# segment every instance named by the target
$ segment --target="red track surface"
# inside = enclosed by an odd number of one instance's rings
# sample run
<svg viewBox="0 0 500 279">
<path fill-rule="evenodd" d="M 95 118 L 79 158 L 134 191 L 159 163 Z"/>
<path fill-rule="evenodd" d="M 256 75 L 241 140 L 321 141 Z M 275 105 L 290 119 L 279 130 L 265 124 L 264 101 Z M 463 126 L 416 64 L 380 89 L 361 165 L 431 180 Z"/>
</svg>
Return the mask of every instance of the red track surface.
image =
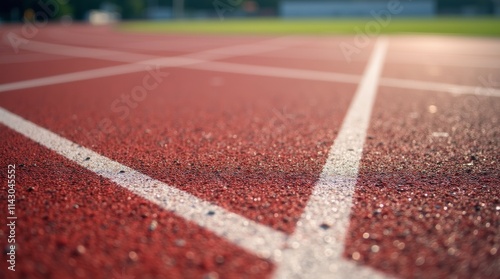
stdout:
<svg viewBox="0 0 500 279">
<path fill-rule="evenodd" d="M 375 40 L 349 63 L 337 47 L 340 42 L 353 42 L 349 37 L 328 38 L 300 37 L 290 38 L 122 34 L 107 28 L 83 26 L 61 27 L 50 26 L 40 31 L 31 41 L 91 48 L 167 57 L 185 55 L 199 58 L 199 52 L 242 45 L 283 47 L 248 55 L 244 53 L 216 58 L 218 62 L 316 71 L 314 75 L 297 78 L 278 77 L 259 72 L 247 74 L 173 67 L 159 69 L 161 80 L 141 99 L 128 103 L 125 99 L 152 74 L 145 69 L 134 72 L 0 92 L 0 107 L 60 136 L 151 177 L 285 235 L 292 236 L 327 160 L 329 150 L 337 137 L 359 84 L 347 81 L 319 81 L 314 78 L 328 71 L 362 77 Z M 498 165 L 500 158 L 500 99 L 496 96 L 456 95 L 445 92 L 379 86 L 364 147 L 343 252 L 343 259 L 397 278 L 500 278 L 500 173 Z M 2 255 L 0 278 L 272 278 L 281 262 L 272 257 L 260 257 L 202 226 L 167 210 L 0 124 L 0 175 L 2 183 L 0 220 L 7 220 L 7 165 L 16 163 L 16 272 L 9 271 L 6 252 Z M 392 37 L 381 79 L 392 78 L 473 86 L 495 93 L 499 90 L 500 67 L 490 66 L 500 59 L 499 42 L 495 40 L 440 37 Z M 6 42 L 1 48 L 3 63 L 0 89 L 10 83 L 126 64 L 109 58 L 79 58 L 22 50 L 17 55 Z M 397 58 L 414 52 L 414 62 Z M 10 26 L 2 31 L 2 36 L 19 30 Z M 0 232 L 5 240 L 9 233 L 3 224 Z M 335 272 L 321 275 L 335 278 Z M 211 218 L 211 211 L 200 218 Z M 277 75 L 286 72 L 273 68 Z M 7 253 L 7 242 L 1 241 Z"/>
<path fill-rule="evenodd" d="M 107 181 L 15 133 L 2 127 L 2 142 L 14 143 L 21 148 L 11 149 L 2 149 L 1 156 L 16 162 L 19 176 L 17 214 L 24 218 L 17 228 L 18 256 L 20 262 L 17 270 L 14 274 L 7 270 L 6 262 L 2 261 L 2 278 L 131 278 L 155 278 L 167 276 L 169 278 L 210 278 L 210 274 L 223 274 L 229 278 L 259 278 L 272 272 L 271 264 L 252 255 L 201 228 L 196 225 L 185 221 Z M 153 230 L 152 222 L 157 222 L 157 227 Z"/>
<path fill-rule="evenodd" d="M 299 82 L 259 77 L 257 85 L 254 78 L 238 75 L 224 75 L 224 86 L 211 86 L 212 73 L 174 69 L 158 90 L 148 93 L 148 97 L 135 108 L 125 120 L 121 120 L 122 113 L 114 113 L 110 107 L 113 101 L 141 82 L 144 73 L 52 86 L 25 90 L 23 95 L 13 93 L 0 96 L 4 107 L 75 142 L 91 148 L 106 156 L 160 180 L 207 200 L 212 201 L 257 221 L 288 232 L 292 231 L 321 169 L 354 90 L 354 85 L 339 86 L 333 91 L 328 83 L 320 83 L 307 87 Z M 99 121 L 106 118 L 112 119 L 113 132 L 109 134 L 99 131 Z M 303 97 L 305 90 L 313 90 L 306 101 Z M 51 109 L 53 117 L 47 117 L 46 107 Z M 204 84 L 204 90 L 200 90 L 200 84 Z"/>
<path fill-rule="evenodd" d="M 435 278 L 488 278 L 499 276 L 499 258 L 496 252 L 500 238 L 499 231 L 500 177 L 498 173 L 499 148 L 497 119 L 490 119 L 500 111 L 500 101 L 493 102 L 488 98 L 476 96 L 453 97 L 445 94 L 433 94 L 409 91 L 403 96 L 396 90 L 383 88 L 379 93 L 369 133 L 370 137 L 366 144 L 355 201 L 345 255 L 350 258 L 355 251 L 361 253 L 360 261 L 404 277 Z M 449 138 L 433 137 L 432 132 L 449 132 Z M 428 108 L 433 105 L 439 109 L 436 113 L 430 113 Z M 378 245 L 381 250 L 377 253 L 371 252 L 373 245 Z M 468 106 L 467 98 L 473 98 L 478 101 Z"/>
</svg>

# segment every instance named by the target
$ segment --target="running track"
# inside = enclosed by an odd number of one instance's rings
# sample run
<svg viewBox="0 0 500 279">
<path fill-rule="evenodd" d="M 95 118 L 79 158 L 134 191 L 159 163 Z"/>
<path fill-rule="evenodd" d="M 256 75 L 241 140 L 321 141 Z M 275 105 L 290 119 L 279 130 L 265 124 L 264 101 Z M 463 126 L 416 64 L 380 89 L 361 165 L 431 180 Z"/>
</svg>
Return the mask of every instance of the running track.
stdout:
<svg viewBox="0 0 500 279">
<path fill-rule="evenodd" d="M 73 26 L 69 27 L 47 26 L 14 49 L 8 40 L 23 38 L 18 26 L 3 27 L 0 63 L 0 134 L 2 246 L 0 278 L 500 278 L 500 97 L 500 41 L 496 39 L 411 35 L 374 38 L 348 61 L 339 48 L 340 42 L 354 43 L 353 37 L 316 37 L 204 36 L 125 34 L 106 27 Z M 7 173 L 8 165 L 16 165 L 16 272 L 8 270 Z"/>
</svg>

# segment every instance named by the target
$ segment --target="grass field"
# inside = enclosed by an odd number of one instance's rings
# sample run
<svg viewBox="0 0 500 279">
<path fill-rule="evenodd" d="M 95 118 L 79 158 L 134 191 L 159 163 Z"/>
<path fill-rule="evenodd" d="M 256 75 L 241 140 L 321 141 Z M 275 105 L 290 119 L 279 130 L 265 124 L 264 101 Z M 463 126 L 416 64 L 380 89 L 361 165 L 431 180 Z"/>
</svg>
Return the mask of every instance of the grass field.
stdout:
<svg viewBox="0 0 500 279">
<path fill-rule="evenodd" d="M 129 22 L 121 24 L 119 28 L 128 31 L 151 32 L 180 33 L 192 33 L 196 34 L 203 33 L 236 34 L 354 34 L 359 30 L 364 30 L 368 27 L 371 33 L 384 34 L 413 33 L 424 33 L 455 34 L 477 36 L 500 36 L 500 18 L 441 18 L 407 19 L 393 19 L 384 26 L 378 23 L 375 18 L 351 19 L 315 19 L 295 20 L 273 19 L 230 19 L 222 20 L 166 21 L 161 22 L 147 21 Z M 376 25 L 380 27 L 378 32 Z"/>
</svg>

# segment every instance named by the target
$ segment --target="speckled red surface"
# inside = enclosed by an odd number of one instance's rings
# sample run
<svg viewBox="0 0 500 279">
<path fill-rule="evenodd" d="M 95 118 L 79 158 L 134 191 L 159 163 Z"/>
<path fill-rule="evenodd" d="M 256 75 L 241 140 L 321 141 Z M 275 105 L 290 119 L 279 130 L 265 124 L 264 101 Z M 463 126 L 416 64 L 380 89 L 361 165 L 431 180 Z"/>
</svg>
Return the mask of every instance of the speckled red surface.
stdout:
<svg viewBox="0 0 500 279">
<path fill-rule="evenodd" d="M 261 223 L 288 233 L 292 232 L 315 183 L 353 95 L 356 85 L 242 75 L 171 68 L 161 71 L 170 74 L 142 101 L 133 104 L 126 113 L 122 102 L 119 111 L 111 105 L 141 83 L 148 72 L 137 73 L 1 93 L 0 106 L 58 134 L 153 177 Z M 499 137 L 500 102 L 494 98 L 381 88 L 376 101 L 363 157 L 344 254 L 346 258 L 402 278 L 499 278 L 500 264 Z M 0 125 L 0 168 L 12 163 L 18 164 L 18 271 L 13 278 L 269 278 L 275 266 L 180 218 L 83 169 L 12 131 Z M 409 55 L 434 62 L 429 54 L 454 62 L 464 59 L 498 59 L 500 55 L 494 39 L 401 36 L 392 37 L 383 76 L 488 87 L 481 79 L 497 81 L 498 70 L 494 68 L 415 65 L 393 60 L 392 55 Z M 126 34 L 112 31 L 107 27 L 92 27 L 74 24 L 68 29 L 50 26 L 40 29 L 33 40 L 166 56 L 263 41 L 271 37 Z M 278 52 L 278 57 L 270 58 L 271 52 L 254 57 L 242 56 L 223 60 L 229 62 L 361 74 L 372 47 L 362 48 L 352 63 L 347 63 L 338 48 L 338 42 L 353 42 L 353 37 L 285 37 L 297 44 Z M 64 59 L 45 63 L 1 64 L 4 74 L 0 79 L 1 83 L 115 65 L 118 63 L 85 59 Z M 0 35 L 20 31 L 16 26 L 2 26 Z M 0 278 L 7 278 L 5 256 L 0 264 Z M 2 57 L 15 55 L 5 44 L 0 47 Z M 108 132 L 102 124 L 109 120 L 113 124 Z M 5 219 L 5 211 L 0 209 L 0 218 Z M 5 172 L 0 172 L 1 181 L 5 181 Z M 283 57 L 299 53 L 297 57 Z"/>
<path fill-rule="evenodd" d="M 1 142 L 0 155 L 0 181 L 6 181 L 7 164 L 16 164 L 16 214 L 18 218 L 16 229 L 16 272 L 7 271 L 7 254 L 2 253 L 0 265 L 0 278 L 7 278 L 236 278 L 267 278 L 273 270 L 273 265 L 250 254 L 192 223 L 187 222 L 120 187 L 71 162 L 47 149 L 0 125 Z M 2 249 L 7 246 L 6 237 L 8 233 L 5 226 L 0 229 Z M 0 218 L 5 221 L 7 208 L 1 208 Z M 7 191 L 0 191 L 0 200 L 5 201 Z M 151 230 L 151 222 L 157 222 L 156 228 Z"/>
<path fill-rule="evenodd" d="M 476 96 L 454 96 L 443 94 L 382 88 L 378 95 L 361 166 L 349 231 L 346 244 L 345 256 L 403 278 L 500 278 L 500 235 L 498 231 L 500 226 L 500 171 L 498 164 L 500 157 L 500 100 Z"/>
<path fill-rule="evenodd" d="M 81 71 L 96 69 L 118 65 L 122 65 L 123 63 L 84 58 L 67 58 L 65 59 L 61 59 L 49 61 L 44 61 L 21 63 L 15 63 L 3 64 L 2 68 L 6 69 L 0 76 L 0 83 L 8 83 L 52 76 Z"/>
<path fill-rule="evenodd" d="M 59 134 L 146 174 L 264 224 L 288 232 L 292 232 L 320 172 L 355 89 L 355 85 L 336 85 L 331 83 L 247 76 L 175 69 L 164 69 L 171 74 L 126 116 L 121 112 L 117 113 L 112 110 L 111 104 L 124 93 L 130 95 L 133 87 L 141 83 L 145 73 L 140 73 L 26 90 L 19 92 L 5 93 L 0 96 L 0 103 L 3 107 Z M 114 129 L 109 133 L 100 131 L 99 122 L 106 117 L 112 120 Z"/>
</svg>

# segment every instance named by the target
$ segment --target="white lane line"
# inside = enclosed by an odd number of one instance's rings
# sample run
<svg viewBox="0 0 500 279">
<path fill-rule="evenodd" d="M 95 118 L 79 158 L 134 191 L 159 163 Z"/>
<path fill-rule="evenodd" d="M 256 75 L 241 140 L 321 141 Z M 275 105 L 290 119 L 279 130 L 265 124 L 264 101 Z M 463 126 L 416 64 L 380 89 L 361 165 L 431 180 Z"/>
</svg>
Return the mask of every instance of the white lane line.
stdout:
<svg viewBox="0 0 500 279">
<path fill-rule="evenodd" d="M 500 69 L 500 59 L 496 58 L 484 58 L 484 56 L 459 55 L 449 54 L 445 55 L 425 54 L 417 54 L 410 52 L 400 52 L 391 52 L 387 59 L 387 64 L 409 64 L 414 65 L 414 64 L 438 66 L 449 66 L 471 68 L 485 68 Z"/>
<path fill-rule="evenodd" d="M 96 59 L 113 61 L 130 63 L 157 58 L 159 57 L 156 56 L 112 50 L 93 48 L 73 46 L 48 43 L 37 41 L 29 41 L 28 43 L 20 45 L 18 48 L 31 51 L 65 56 Z"/>
<path fill-rule="evenodd" d="M 0 107 L 0 122 L 13 130 L 42 145 L 52 150 L 66 158 L 95 173 L 110 180 L 119 185 L 177 215 L 200 226 L 205 228 L 258 256 L 273 260 L 276 252 L 282 248 L 286 240 L 286 235 L 267 226 L 259 224 L 253 221 L 173 187 L 130 168 L 70 141 L 54 133 Z M 211 211 L 210 216 L 206 214 Z"/>
<path fill-rule="evenodd" d="M 241 64 L 217 62 L 211 62 L 206 60 L 194 59 L 187 57 L 167 57 L 148 60 L 132 64 L 120 65 L 65 74 L 3 84 L 0 85 L 0 92 L 31 88 L 92 79 L 145 71 L 158 67 L 179 67 L 210 71 L 256 75 L 271 77 L 276 77 L 311 80 L 335 82 L 358 83 L 361 77 L 354 75 L 308 70 L 292 69 L 275 67 L 259 66 Z M 198 66 L 194 65 L 203 63 L 208 64 L 205 66 L 202 65 Z"/>
<path fill-rule="evenodd" d="M 19 45 L 19 48 L 26 50 L 42 53 L 54 54 L 63 56 L 87 58 L 129 63 L 134 63 L 146 60 L 165 58 L 160 56 L 154 55 L 141 54 L 116 50 L 88 47 L 57 44 L 35 41 L 29 41 L 28 43 Z M 196 59 L 213 60 L 233 57 L 237 56 L 254 55 L 267 52 L 275 51 L 287 48 L 291 43 L 279 45 L 266 45 L 269 43 L 284 41 L 283 37 L 279 37 L 254 43 L 219 47 L 187 54 L 173 56 L 168 58 L 182 58 L 187 57 Z M 8 37 L 4 37 L 5 42 Z"/>
<path fill-rule="evenodd" d="M 208 71 L 213 71 L 270 77 L 274 77 L 334 82 L 358 84 L 362 77 L 355 75 L 321 71 L 285 68 L 279 67 L 262 66 L 222 62 L 214 62 L 208 61 L 204 63 L 190 64 L 181 67 L 186 68 Z M 380 78 L 380 85 L 383 86 L 408 89 L 442 92 L 456 94 L 472 94 L 496 97 L 500 97 L 500 89 L 477 86 L 458 85 L 453 84 L 413 80 L 393 78 Z"/>
<path fill-rule="evenodd" d="M 305 48 L 301 51 L 297 51 L 295 52 L 290 49 L 286 52 L 275 52 L 254 54 L 254 56 L 273 58 L 285 58 L 289 59 L 310 60 L 316 60 L 334 62 L 341 62 L 347 64 L 346 58 L 342 53 L 334 52 L 328 52 L 324 50 L 316 51 L 310 48 Z M 365 63 L 368 59 L 368 57 L 360 57 L 356 56 L 352 58 L 352 62 L 361 62 Z"/>
<path fill-rule="evenodd" d="M 264 53 L 281 50 L 287 48 L 287 46 L 279 45 L 264 45 L 266 44 L 259 45 L 255 44 L 255 45 L 250 44 L 248 45 L 240 45 L 224 47 L 209 50 L 205 51 L 201 51 L 193 54 L 188 54 L 189 58 L 194 58 L 208 60 L 218 60 L 226 58 L 241 56 L 245 56 L 256 55 L 262 53 Z"/>
<path fill-rule="evenodd" d="M 380 81 L 380 85 L 390 87 L 406 89 L 428 91 L 433 91 L 450 93 L 459 95 L 466 94 L 471 94 L 487 96 L 496 97 L 500 97 L 500 89 L 496 88 L 491 88 L 479 86 L 475 86 L 459 85 L 446 83 L 412 80 L 392 78 L 382 78 Z"/>
<path fill-rule="evenodd" d="M 205 63 L 201 63 L 197 65 L 187 65 L 183 67 L 186 68 L 209 71 L 215 71 L 229 73 L 235 73 L 249 75 L 255 75 L 269 77 L 274 77 L 320 81 L 324 81 L 346 83 L 352 83 L 357 84 L 360 80 L 360 76 L 355 75 L 338 73 L 319 71 L 311 70 L 295 69 L 279 67 L 262 66 L 254 65 L 241 64 L 221 62 L 207 62 Z"/>
<path fill-rule="evenodd" d="M 452 57 L 456 59 L 449 59 L 451 58 L 446 56 L 444 60 L 442 56 L 417 56 L 413 53 L 398 54 L 391 52 L 391 55 L 387 59 L 387 64 L 408 64 L 413 65 L 415 64 L 427 66 L 448 66 L 470 68 L 483 68 L 500 69 L 500 59 L 493 59 L 495 58 L 486 59 L 482 57 L 474 58 L 468 56 L 464 58 L 462 56 Z M 295 53 L 291 51 L 286 52 L 274 52 L 253 54 L 253 56 L 276 58 L 282 58 L 306 60 L 319 60 L 324 61 L 326 60 L 340 62 L 346 62 L 345 58 L 342 54 L 334 53 L 329 53 L 325 55 L 325 52 L 304 51 Z M 353 57 L 353 62 L 363 62 L 367 60 L 363 57 Z"/>
<path fill-rule="evenodd" d="M 283 48 L 294 44 L 296 42 L 289 42 L 290 38 L 280 37 L 267 40 L 259 43 L 283 43 L 283 45 L 276 46 L 254 45 L 239 45 L 212 49 L 190 54 L 168 57 L 162 57 L 110 50 L 102 50 L 93 48 L 68 46 L 64 45 L 43 43 L 34 41 L 20 47 L 26 47 L 30 50 L 45 53 L 57 53 L 73 57 L 85 57 L 120 62 L 135 62 L 134 64 L 113 66 L 99 69 L 89 70 L 4 84 L 0 86 L 0 92 L 77 81 L 124 74 L 145 71 L 144 64 L 156 67 L 181 67 L 207 71 L 213 71 L 251 75 L 335 82 L 357 84 L 362 77 L 356 75 L 310 70 L 285 68 L 209 61 L 213 60 L 248 54 L 253 55 Z M 382 78 L 379 85 L 398 88 L 442 92 L 457 94 L 473 94 L 500 97 L 500 89 L 480 86 L 472 86 L 423 81 L 392 78 Z M 136 61 L 141 58 L 152 58 L 147 60 Z M 204 59 L 197 59 L 197 57 L 204 57 Z"/>
<path fill-rule="evenodd" d="M 0 92 L 30 88 L 98 78 L 118 75 L 137 72 L 142 72 L 147 70 L 147 66 L 154 67 L 173 67 L 188 68 L 198 70 L 261 76 L 286 78 L 333 82 L 356 84 L 360 81 L 361 77 L 357 75 L 310 70 L 285 68 L 222 62 L 213 62 L 208 60 L 194 59 L 187 55 L 180 56 L 159 58 L 139 62 L 131 64 L 121 65 L 52 76 L 3 84 L 0 85 Z M 429 91 L 442 92 L 457 94 L 472 94 L 496 97 L 500 97 L 500 89 L 477 86 L 471 86 L 403 79 L 391 78 L 383 78 L 379 81 L 381 86 Z"/>
<path fill-rule="evenodd" d="M 376 44 L 361 81 L 344 120 L 340 131 L 333 145 L 313 192 L 292 236 L 288 240 L 288 248 L 283 251 L 282 260 L 276 273 L 276 278 L 284 279 L 297 278 L 385 278 L 386 276 L 373 270 L 347 262 L 342 256 L 351 211 L 352 199 L 357 181 L 359 165 L 363 152 L 363 148 L 381 73 L 388 45 L 386 38 L 379 38 Z"/>
<path fill-rule="evenodd" d="M 159 67 L 179 67 L 190 64 L 203 62 L 202 60 L 198 60 L 186 58 L 169 58 L 168 60 L 158 59 L 149 60 L 138 63 L 114 66 L 90 70 L 76 72 L 46 77 L 39 78 L 23 81 L 8 83 L 0 85 L 0 92 L 31 88 L 65 83 L 113 76 L 125 74 L 155 70 Z"/>
</svg>

